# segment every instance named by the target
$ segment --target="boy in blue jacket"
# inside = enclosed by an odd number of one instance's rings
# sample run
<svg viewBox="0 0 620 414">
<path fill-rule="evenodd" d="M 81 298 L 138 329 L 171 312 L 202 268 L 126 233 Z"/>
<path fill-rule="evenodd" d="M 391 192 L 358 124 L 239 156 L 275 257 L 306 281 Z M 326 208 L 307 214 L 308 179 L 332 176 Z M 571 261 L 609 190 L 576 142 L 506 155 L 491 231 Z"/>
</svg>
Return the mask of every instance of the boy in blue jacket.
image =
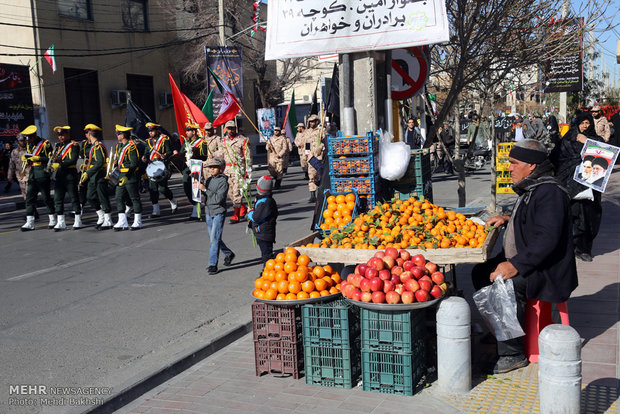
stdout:
<svg viewBox="0 0 620 414">
<path fill-rule="evenodd" d="M 276 229 L 276 221 L 278 214 L 277 204 L 272 197 L 273 180 L 271 176 L 264 176 L 258 179 L 256 186 L 257 188 L 258 197 L 254 207 L 248 215 L 248 226 L 254 233 L 256 239 L 261 251 L 261 258 L 264 265 L 273 255 L 273 244 L 275 243 Z"/>
</svg>

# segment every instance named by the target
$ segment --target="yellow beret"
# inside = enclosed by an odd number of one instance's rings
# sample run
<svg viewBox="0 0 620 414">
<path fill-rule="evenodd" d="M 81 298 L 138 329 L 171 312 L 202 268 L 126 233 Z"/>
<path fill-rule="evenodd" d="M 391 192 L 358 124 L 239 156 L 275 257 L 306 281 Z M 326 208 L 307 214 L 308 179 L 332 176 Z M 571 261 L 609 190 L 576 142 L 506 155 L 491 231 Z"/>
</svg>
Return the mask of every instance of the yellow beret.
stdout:
<svg viewBox="0 0 620 414">
<path fill-rule="evenodd" d="M 69 131 L 71 129 L 70 126 L 57 126 L 53 128 L 54 132 L 59 133 L 61 131 Z"/>
<path fill-rule="evenodd" d="M 152 122 L 149 122 L 145 124 L 146 127 L 150 129 L 157 128 L 155 127 L 160 127 L 160 125 Z"/>
<path fill-rule="evenodd" d="M 188 129 L 199 129 L 199 126 L 195 123 L 191 122 L 187 122 L 185 125 L 185 128 Z"/>
<path fill-rule="evenodd" d="M 31 135 L 36 133 L 37 132 L 37 128 L 35 125 L 31 125 L 27 127 L 22 131 L 21 132 L 22 135 Z"/>
<path fill-rule="evenodd" d="M 101 131 L 102 129 L 98 126 L 94 124 L 90 123 L 84 127 L 84 131 L 88 130 Z"/>
<path fill-rule="evenodd" d="M 124 126 L 117 124 L 115 127 L 116 132 L 125 132 L 130 131 L 134 128 Z"/>
</svg>

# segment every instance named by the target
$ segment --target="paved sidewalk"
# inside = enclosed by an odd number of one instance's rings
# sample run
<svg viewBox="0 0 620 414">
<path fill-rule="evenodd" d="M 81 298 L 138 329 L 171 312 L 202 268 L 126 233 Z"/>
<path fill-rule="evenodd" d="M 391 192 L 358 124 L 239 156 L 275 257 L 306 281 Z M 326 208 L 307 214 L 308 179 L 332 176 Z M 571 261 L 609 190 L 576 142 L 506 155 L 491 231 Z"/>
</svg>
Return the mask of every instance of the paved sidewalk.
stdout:
<svg viewBox="0 0 620 414">
<path fill-rule="evenodd" d="M 474 333 L 472 341 L 474 388 L 469 394 L 453 395 L 443 393 L 432 380 L 411 397 L 364 392 L 359 385 L 352 389 L 337 389 L 305 385 L 304 379 L 278 378 L 268 376 L 256 377 L 252 334 L 247 335 L 172 379 L 155 388 L 117 412 L 124 413 L 298 413 L 400 413 L 414 410 L 418 413 L 539 413 L 537 385 L 537 363 L 505 375 L 489 376 L 484 374 L 484 366 L 493 360 L 494 345 L 480 344 L 480 333 Z M 618 408 L 620 365 L 619 317 L 620 275 L 620 167 L 616 167 L 603 198 L 603 220 L 600 232 L 595 242 L 593 263 L 578 262 L 579 286 L 568 302 L 571 324 L 582 336 L 582 413 L 616 413 Z M 459 286 L 469 301 L 473 290 L 468 276 L 471 266 L 458 266 Z M 473 309 L 474 326 L 481 326 L 478 313 Z"/>
</svg>

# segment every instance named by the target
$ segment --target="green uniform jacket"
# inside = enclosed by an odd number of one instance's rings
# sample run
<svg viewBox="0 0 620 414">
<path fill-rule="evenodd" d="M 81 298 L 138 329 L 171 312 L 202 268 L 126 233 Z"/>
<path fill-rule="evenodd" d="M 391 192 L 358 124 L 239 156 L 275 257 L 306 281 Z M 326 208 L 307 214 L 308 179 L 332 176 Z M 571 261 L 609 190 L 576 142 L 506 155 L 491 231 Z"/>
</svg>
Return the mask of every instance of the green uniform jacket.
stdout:
<svg viewBox="0 0 620 414">
<path fill-rule="evenodd" d="M 199 137 L 190 142 L 190 146 L 192 146 L 192 159 L 199 159 L 203 161 L 207 160 L 209 151 L 208 145 L 206 140 Z M 197 140 L 201 140 L 201 143 L 194 147 L 193 147 Z"/>
<path fill-rule="evenodd" d="M 80 148 L 79 144 L 75 143 L 73 145 L 61 160 L 61 155 L 63 151 L 70 143 L 64 144 L 64 145 L 59 143 L 56 149 L 56 160 L 60 165 L 59 172 L 66 172 L 70 168 L 75 170 L 79 156 L 80 152 Z"/>
<path fill-rule="evenodd" d="M 89 152 L 86 156 L 86 162 L 89 166 L 86 172 L 89 178 L 97 174 L 107 168 L 107 152 L 104 146 L 101 142 L 97 142 L 92 150 L 92 156 L 90 150 L 93 146 L 89 144 Z"/>
<path fill-rule="evenodd" d="M 115 152 L 119 163 L 120 177 L 127 176 L 131 180 L 136 176 L 136 172 L 138 168 L 139 162 L 139 156 L 137 148 L 133 140 L 128 142 L 129 147 L 121 163 L 120 162 L 120 158 L 122 150 L 127 144 L 118 143 L 115 148 Z"/>
<path fill-rule="evenodd" d="M 172 151 L 170 143 L 170 138 L 166 135 L 163 134 L 158 137 L 152 138 L 147 139 L 146 141 L 148 153 L 147 156 L 150 160 L 151 151 L 155 150 L 160 153 L 164 161 L 172 155 Z M 161 136 L 164 136 L 157 148 L 155 148 L 158 141 Z"/>
<path fill-rule="evenodd" d="M 41 178 L 42 173 L 48 176 L 50 175 L 44 171 L 44 170 L 48 163 L 51 155 L 53 151 L 52 146 L 49 141 L 43 139 L 44 143 L 43 147 L 38 155 L 40 159 L 36 162 L 31 163 L 32 167 L 30 171 L 29 179 L 34 177 L 35 178 Z M 37 146 L 41 140 L 34 144 L 27 143 L 27 153 L 32 154 Z"/>
</svg>

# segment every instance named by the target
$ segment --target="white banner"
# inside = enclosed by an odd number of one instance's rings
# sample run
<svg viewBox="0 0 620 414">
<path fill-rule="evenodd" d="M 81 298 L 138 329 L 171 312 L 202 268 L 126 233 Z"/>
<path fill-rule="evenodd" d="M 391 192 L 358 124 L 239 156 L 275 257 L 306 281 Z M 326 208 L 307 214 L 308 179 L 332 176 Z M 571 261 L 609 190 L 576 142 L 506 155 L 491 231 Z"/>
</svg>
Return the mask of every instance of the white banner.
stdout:
<svg viewBox="0 0 620 414">
<path fill-rule="evenodd" d="M 200 190 L 198 186 L 201 181 L 202 167 L 203 161 L 198 159 L 190 159 L 190 174 L 192 185 L 192 200 L 200 204 L 201 200 L 201 194 Z"/>
<path fill-rule="evenodd" d="M 449 29 L 444 0 L 336 0 L 332 2 L 324 0 L 271 0 L 268 4 L 268 17 L 265 60 L 376 50 L 384 50 L 424 45 L 449 41 Z"/>
</svg>

